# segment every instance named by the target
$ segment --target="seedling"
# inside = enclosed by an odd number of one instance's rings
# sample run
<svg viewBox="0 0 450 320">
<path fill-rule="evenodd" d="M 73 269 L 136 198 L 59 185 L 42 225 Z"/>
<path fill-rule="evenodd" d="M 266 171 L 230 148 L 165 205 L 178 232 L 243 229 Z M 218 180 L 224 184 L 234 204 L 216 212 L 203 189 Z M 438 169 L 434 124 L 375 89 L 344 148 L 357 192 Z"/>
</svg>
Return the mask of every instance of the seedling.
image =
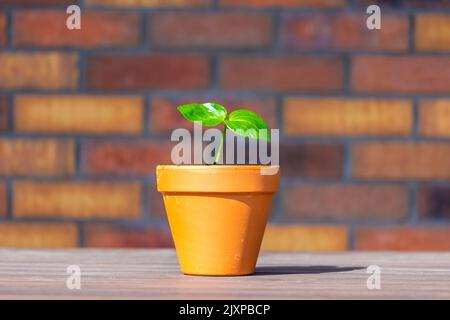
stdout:
<svg viewBox="0 0 450 320">
<path fill-rule="evenodd" d="M 233 276 L 248 275 L 254 272 L 259 251 L 275 194 L 279 190 L 280 172 L 278 164 L 279 154 L 278 146 L 279 134 L 277 129 L 270 130 L 264 120 L 255 112 L 247 110 L 237 110 L 230 113 L 221 104 L 209 103 L 180 105 L 178 109 L 185 118 L 194 123 L 194 166 L 190 161 L 192 146 L 191 132 L 184 128 L 177 128 L 172 132 L 171 141 L 181 141 L 172 148 L 171 157 L 173 165 L 157 165 L 156 178 L 158 191 L 162 193 L 182 272 L 189 275 L 214 276 Z M 208 165 L 222 163 L 221 152 L 224 146 L 225 137 L 229 138 L 226 145 L 227 152 L 225 162 L 231 165 Z M 249 142 L 248 165 L 239 165 L 245 163 L 245 145 L 241 142 L 247 138 L 254 138 Z M 234 158 L 234 140 L 239 141 L 236 165 L 232 165 Z M 211 126 L 223 125 L 223 131 L 211 127 L 203 133 L 202 125 Z M 204 140 L 212 142 L 202 150 Z M 267 154 L 270 139 L 270 158 Z M 257 154 L 261 164 L 257 164 Z M 238 139 L 231 134 L 239 135 Z"/>
<path fill-rule="evenodd" d="M 270 142 L 270 132 L 269 127 L 263 119 L 255 112 L 243 109 L 239 109 L 228 113 L 225 107 L 215 103 L 208 102 L 201 104 L 197 103 L 193 104 L 188 104 L 179 106 L 178 109 L 185 118 L 190 121 L 200 123 L 205 126 L 216 126 L 223 123 L 223 127 L 220 144 L 218 151 L 215 158 L 215 165 L 219 161 L 223 147 L 223 143 L 226 135 L 227 128 L 237 135 L 249 138 L 259 139 L 263 139 Z"/>
</svg>

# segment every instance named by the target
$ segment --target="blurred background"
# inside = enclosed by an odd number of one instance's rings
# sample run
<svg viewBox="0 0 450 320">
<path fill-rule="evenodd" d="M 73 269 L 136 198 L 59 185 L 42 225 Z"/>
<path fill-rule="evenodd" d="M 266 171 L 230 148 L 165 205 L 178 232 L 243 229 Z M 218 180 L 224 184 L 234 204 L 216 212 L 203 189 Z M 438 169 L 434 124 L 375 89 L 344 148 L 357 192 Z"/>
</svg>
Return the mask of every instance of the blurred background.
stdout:
<svg viewBox="0 0 450 320">
<path fill-rule="evenodd" d="M 215 101 L 231 108 L 248 108 L 259 112 L 272 127 L 281 129 L 281 164 L 283 180 L 263 243 L 263 250 L 324 251 L 367 250 L 450 250 L 450 1 L 284 0 L 0 0 L 0 247 L 172 247 L 161 196 L 155 190 L 155 165 L 170 163 L 170 134 L 173 129 L 188 125 L 175 109 L 177 105 L 190 102 Z M 369 30 L 366 26 L 366 7 L 375 3 L 381 7 L 381 30 Z M 81 30 L 67 30 L 66 9 L 71 3 L 81 6 Z"/>
</svg>

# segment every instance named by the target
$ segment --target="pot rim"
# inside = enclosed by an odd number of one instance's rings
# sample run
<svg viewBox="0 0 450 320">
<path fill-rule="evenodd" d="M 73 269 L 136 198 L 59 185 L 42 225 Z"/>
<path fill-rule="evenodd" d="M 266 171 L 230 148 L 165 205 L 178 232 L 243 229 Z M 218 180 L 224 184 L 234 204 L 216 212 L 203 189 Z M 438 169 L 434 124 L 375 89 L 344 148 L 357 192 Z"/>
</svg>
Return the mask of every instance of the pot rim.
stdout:
<svg viewBox="0 0 450 320">
<path fill-rule="evenodd" d="M 186 170 L 195 170 L 199 169 L 203 170 L 210 169 L 216 169 L 223 170 L 227 169 L 238 170 L 259 170 L 267 168 L 280 168 L 280 165 L 243 165 L 245 164 L 239 165 L 232 165 L 214 164 L 208 165 L 204 164 L 192 165 L 186 165 L 182 164 L 180 165 L 157 165 L 157 169 L 159 168 L 163 169 Z"/>
<path fill-rule="evenodd" d="M 258 192 L 273 193 L 278 191 L 279 187 L 280 173 L 280 166 L 254 165 L 157 165 L 157 189 L 161 192 L 185 192 L 208 193 L 249 193 Z"/>
</svg>

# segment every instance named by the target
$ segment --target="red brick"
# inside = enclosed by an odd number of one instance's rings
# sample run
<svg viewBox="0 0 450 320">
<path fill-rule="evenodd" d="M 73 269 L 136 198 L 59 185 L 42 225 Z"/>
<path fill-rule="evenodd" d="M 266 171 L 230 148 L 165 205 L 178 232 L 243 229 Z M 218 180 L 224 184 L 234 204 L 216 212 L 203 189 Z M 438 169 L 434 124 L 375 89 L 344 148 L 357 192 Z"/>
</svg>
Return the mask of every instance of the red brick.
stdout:
<svg viewBox="0 0 450 320">
<path fill-rule="evenodd" d="M 450 250 L 450 227 L 426 227 L 400 226 L 398 227 L 376 227 L 358 228 L 356 232 L 356 250 L 383 250 L 406 251 L 446 251 Z"/>
<path fill-rule="evenodd" d="M 419 217 L 422 219 L 450 219 L 450 186 L 429 185 L 419 187 L 417 200 L 418 204 Z"/>
<path fill-rule="evenodd" d="M 437 99 L 433 100 L 424 100 L 420 101 L 419 110 L 420 117 L 419 118 L 419 129 L 421 134 L 425 136 L 438 137 L 450 137 L 450 99 Z"/>
<path fill-rule="evenodd" d="M 345 0 L 220 0 L 220 4 L 223 6 L 244 7 L 258 7 L 262 8 L 269 7 L 286 7 L 291 8 L 295 7 L 310 8 L 336 8 L 345 6 L 346 2 Z"/>
<path fill-rule="evenodd" d="M 6 189 L 6 185 L 4 182 L 0 181 L 0 217 L 1 217 L 6 215 L 7 207 L 7 200 Z"/>
<path fill-rule="evenodd" d="M 0 52 L 0 89 L 39 89 L 50 90 L 75 89 L 78 84 L 78 55 L 73 53 L 49 52 Z"/>
<path fill-rule="evenodd" d="M 79 243 L 77 226 L 75 224 L 41 223 L 0 223 L 0 247 L 17 248 L 72 248 L 77 247 Z"/>
<path fill-rule="evenodd" d="M 161 142 L 146 140 L 120 141 L 107 141 L 91 140 L 82 144 L 82 171 L 87 174 L 92 175 L 113 175 L 117 176 L 130 175 L 155 175 L 156 171 L 156 166 L 160 164 L 171 164 L 171 151 L 172 145 L 167 142 Z"/>
<path fill-rule="evenodd" d="M 352 50 L 375 51 L 406 51 L 408 48 L 408 18 L 404 15 L 383 15 L 383 25 L 382 29 L 377 31 L 369 30 L 366 26 L 367 15 L 361 14 L 339 13 L 341 14 L 312 13 L 314 14 L 292 14 L 285 16 L 283 21 L 282 42 L 283 46 L 290 49 L 323 50 Z"/>
<path fill-rule="evenodd" d="M 248 109 L 257 112 L 268 124 L 270 128 L 278 128 L 276 101 L 273 97 L 246 97 L 238 98 L 218 96 L 210 95 L 212 96 L 192 97 L 181 98 L 155 97 L 151 99 L 151 109 L 149 122 L 152 131 L 160 133 L 167 133 L 177 128 L 193 128 L 192 122 L 186 120 L 179 112 L 176 107 L 183 104 L 210 101 L 218 103 L 226 107 L 229 112 L 238 109 Z"/>
<path fill-rule="evenodd" d="M 449 34 L 450 30 L 450 15 L 442 14 L 420 14 L 415 17 L 415 45 L 417 50 L 422 51 L 450 51 L 450 46 Z"/>
<path fill-rule="evenodd" d="M 225 47 L 229 48 L 242 47 L 264 47 L 270 45 L 272 38 L 272 23 L 271 16 L 267 14 L 253 13 L 230 13 L 226 12 L 216 13 L 198 13 L 172 12 L 170 13 L 159 13 L 151 15 L 149 28 L 150 40 L 152 46 L 161 47 Z"/>
<path fill-rule="evenodd" d="M 169 230 L 162 229 L 153 227 L 143 226 L 108 225 L 104 224 L 88 224 L 85 229 L 85 239 L 87 247 L 118 248 L 172 248 L 174 247 L 171 235 Z"/>
<path fill-rule="evenodd" d="M 114 55 L 94 56 L 88 59 L 87 76 L 87 84 L 90 89 L 107 89 L 111 90 L 124 89 L 136 90 L 155 89 L 200 89 L 208 87 L 210 81 L 209 76 L 209 60 L 207 56 L 196 54 L 186 54 L 182 55 L 172 54 L 151 54 L 147 55 Z"/>
<path fill-rule="evenodd" d="M 339 220 L 399 220 L 406 217 L 408 210 L 408 190 L 401 186 L 383 185 L 345 185 L 329 184 L 327 185 L 288 185 L 285 190 L 283 203 L 284 207 L 284 211 L 289 217 L 314 220 L 326 219 Z"/>
<path fill-rule="evenodd" d="M 364 179 L 422 179 L 426 180 L 437 179 L 450 179 L 450 145 L 443 143 L 394 143 L 378 143 L 356 144 L 352 148 L 353 177 Z"/>
<path fill-rule="evenodd" d="M 140 217 L 141 213 L 141 187 L 139 183 L 131 182 L 89 182 L 83 181 L 43 182 L 22 181 L 13 183 L 13 212 L 14 216 L 24 218 L 66 218 L 89 219 L 93 218 L 112 219 L 135 219 Z"/>
<path fill-rule="evenodd" d="M 309 178 L 334 179 L 342 176 L 343 168 L 343 150 L 342 145 L 325 143 L 308 143 L 304 144 L 294 143 L 282 143 L 280 146 L 280 163 L 282 175 L 286 177 L 299 178 Z"/>
<path fill-rule="evenodd" d="M 136 46 L 139 41 L 139 17 L 136 13 L 95 12 L 83 11 L 82 16 L 82 23 L 81 30 L 70 30 L 65 27 L 67 16 L 66 12 L 61 10 L 44 10 L 37 11 L 26 10 L 16 12 L 14 16 L 14 43 L 16 46 L 63 47 L 127 47 Z"/>
<path fill-rule="evenodd" d="M 7 131 L 9 127 L 8 118 L 8 100 L 6 96 L 0 96 L 0 132 L 5 131 Z"/>
<path fill-rule="evenodd" d="M 5 13 L 1 11 L 0 12 L 0 47 L 5 46 L 7 41 L 7 18 Z"/>
<path fill-rule="evenodd" d="M 269 224 L 266 229 L 261 247 L 261 251 L 344 251 L 348 249 L 348 228 L 344 226 L 320 225 L 279 225 Z"/>
<path fill-rule="evenodd" d="M 57 5 L 65 5 L 76 4 L 78 0 L 25 0 L 2 0 L 2 3 L 6 5 L 17 6 L 38 6 Z"/>
<path fill-rule="evenodd" d="M 154 0 L 86 0 L 87 5 L 95 6 L 116 7 L 144 8 L 187 8 L 191 7 L 195 8 L 200 7 L 208 7 L 212 5 L 212 0 Z"/>
<path fill-rule="evenodd" d="M 222 59 L 220 67 L 221 72 L 221 85 L 224 89 L 245 90 L 290 91 L 312 91 L 316 92 L 337 91 L 343 89 L 343 66 L 340 58 L 328 58 L 285 56 L 281 57 L 255 56 L 229 56 Z"/>
<path fill-rule="evenodd" d="M 352 59 L 351 85 L 352 89 L 356 92 L 403 93 L 447 93 L 450 89 L 450 57 L 424 56 L 359 56 Z"/>
<path fill-rule="evenodd" d="M 41 139 L 12 139 L 2 138 L 0 141 L 0 175 L 17 175 L 22 176 L 26 175 L 37 176 L 71 176 L 75 171 L 75 145 L 73 141 L 69 140 Z"/>
<path fill-rule="evenodd" d="M 16 95 L 15 100 L 14 126 L 16 131 L 20 132 L 43 133 L 67 133 L 78 134 L 82 133 L 95 134 L 136 134 L 142 132 L 143 128 L 143 118 L 144 110 L 142 97 L 135 96 L 103 95 Z"/>
<path fill-rule="evenodd" d="M 363 135 L 384 136 L 395 135 L 406 136 L 411 134 L 413 125 L 413 114 L 412 101 L 404 99 L 367 99 L 321 98 L 304 98 L 290 97 L 284 100 L 284 132 L 288 135 L 351 136 L 352 135 L 359 136 Z"/>
<path fill-rule="evenodd" d="M 419 0 L 360 0 L 352 2 L 357 6 L 366 8 L 370 5 L 377 5 L 383 8 L 390 9 L 394 8 L 396 9 L 400 8 L 405 9 L 411 8 L 420 9 L 420 8 L 424 9 L 428 8 L 429 9 L 440 9 L 445 8 L 450 6 L 449 0 L 425 0 L 427 1 Z"/>
</svg>

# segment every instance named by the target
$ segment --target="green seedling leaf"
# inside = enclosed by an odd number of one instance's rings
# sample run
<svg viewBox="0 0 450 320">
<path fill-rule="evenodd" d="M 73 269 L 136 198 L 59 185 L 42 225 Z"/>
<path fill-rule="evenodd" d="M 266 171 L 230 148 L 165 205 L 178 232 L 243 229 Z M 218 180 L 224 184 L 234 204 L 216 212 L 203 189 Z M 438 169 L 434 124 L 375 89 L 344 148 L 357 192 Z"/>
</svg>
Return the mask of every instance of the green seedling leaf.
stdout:
<svg viewBox="0 0 450 320">
<path fill-rule="evenodd" d="M 226 126 L 235 134 L 250 138 L 264 139 L 265 140 L 270 141 L 270 132 L 269 127 L 261 117 L 255 112 L 248 110 L 239 109 L 232 112 L 229 115 L 225 120 Z M 259 132 L 260 129 L 265 129 L 265 134 Z"/>
<path fill-rule="evenodd" d="M 224 141 L 226 134 L 226 128 L 230 129 L 235 134 L 249 138 L 262 139 L 266 140 L 270 142 L 270 131 L 269 127 L 261 117 L 256 113 L 252 111 L 242 109 L 233 111 L 229 115 L 225 108 L 218 104 L 207 102 L 209 103 L 197 104 L 188 104 L 179 106 L 178 109 L 186 119 L 194 122 L 198 122 L 206 126 L 215 126 L 224 122 L 220 146 L 217 152 L 214 164 L 219 162 Z"/>
<path fill-rule="evenodd" d="M 190 104 L 182 105 L 177 108 L 186 119 L 194 122 L 198 122 L 205 126 L 215 126 L 221 123 L 226 119 L 227 115 L 227 110 L 222 106 L 218 104 L 208 102 L 201 104 Z"/>
</svg>

